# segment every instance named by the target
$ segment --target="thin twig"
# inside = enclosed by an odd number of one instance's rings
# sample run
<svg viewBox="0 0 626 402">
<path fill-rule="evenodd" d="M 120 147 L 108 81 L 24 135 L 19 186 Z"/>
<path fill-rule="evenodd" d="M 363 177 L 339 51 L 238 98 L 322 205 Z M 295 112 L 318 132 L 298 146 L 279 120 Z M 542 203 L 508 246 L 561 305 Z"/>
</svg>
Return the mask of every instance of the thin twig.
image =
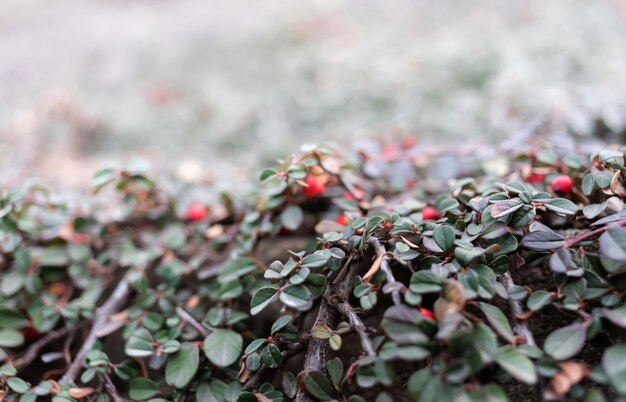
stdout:
<svg viewBox="0 0 626 402">
<path fill-rule="evenodd" d="M 128 276 L 124 275 L 120 280 L 114 290 L 106 301 L 101 307 L 97 308 L 91 329 L 81 348 L 68 369 L 59 382 L 61 386 L 74 382 L 82 367 L 88 353 L 97 339 L 97 334 L 101 327 L 106 324 L 107 320 L 110 316 L 118 311 L 125 301 L 129 293 Z"/>
<path fill-rule="evenodd" d="M 385 248 L 376 237 L 371 237 L 367 240 L 374 248 L 377 256 L 382 256 L 381 266 L 380 269 L 384 272 L 388 284 L 395 284 L 396 282 L 395 278 L 390 268 L 388 260 L 387 252 Z M 392 290 L 392 300 L 395 305 L 400 305 L 402 304 L 399 292 L 398 290 Z"/>
<path fill-rule="evenodd" d="M 364 352 L 369 356 L 376 356 L 372 343 L 367 334 L 367 330 L 365 326 L 350 304 L 344 300 L 340 301 L 336 297 L 328 301 L 346 318 L 347 318 L 351 326 L 359 337 Z"/>
<path fill-rule="evenodd" d="M 565 243 L 564 248 L 569 248 L 579 243 L 599 235 L 612 228 L 617 227 L 626 226 L 626 219 L 624 219 L 619 221 L 611 223 L 605 226 L 568 240 Z"/>
<path fill-rule="evenodd" d="M 108 394 L 110 395 L 114 402 L 129 402 L 129 399 L 124 398 L 120 395 L 110 377 L 106 374 L 102 374 L 99 376 Z"/>
<path fill-rule="evenodd" d="M 66 336 L 72 332 L 77 330 L 85 324 L 81 323 L 72 327 L 62 327 L 50 332 L 29 346 L 29 348 L 17 359 L 13 363 L 14 367 L 19 370 L 31 364 L 40 354 L 41 350 L 51 343 Z"/>
<path fill-rule="evenodd" d="M 189 324 L 204 337 L 208 336 L 210 333 L 210 331 L 199 323 L 194 317 L 185 310 L 181 306 L 176 307 L 176 312 L 182 320 Z"/>
<path fill-rule="evenodd" d="M 537 346 L 535 341 L 532 333 L 528 327 L 525 321 L 516 319 L 516 315 L 521 315 L 524 311 L 519 301 L 515 300 L 509 298 L 509 302 L 513 315 L 512 319 L 514 320 L 514 332 L 525 339 L 527 344 L 533 346 Z M 505 272 L 501 281 L 504 286 L 507 290 L 515 284 L 509 272 Z"/>
</svg>

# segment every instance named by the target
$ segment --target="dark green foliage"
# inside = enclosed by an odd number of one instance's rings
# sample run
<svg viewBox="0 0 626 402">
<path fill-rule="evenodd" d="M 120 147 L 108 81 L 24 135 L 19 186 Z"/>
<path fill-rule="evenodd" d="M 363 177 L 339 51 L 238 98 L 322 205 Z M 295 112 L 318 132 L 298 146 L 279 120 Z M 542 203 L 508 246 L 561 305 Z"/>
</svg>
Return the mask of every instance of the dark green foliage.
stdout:
<svg viewBox="0 0 626 402">
<path fill-rule="evenodd" d="M 313 149 L 282 161 L 277 168 L 263 171 L 258 192 L 249 199 L 232 192 L 211 203 L 206 221 L 191 222 L 184 219 L 185 194 L 160 184 L 139 168 L 106 168 L 94 175 L 94 188 L 102 195 L 91 200 L 65 203 L 41 187 L 27 185 L 21 190 L 3 193 L 0 202 L 0 359 L 0 400 L 29 401 L 51 396 L 56 402 L 93 398 L 163 401 L 281 401 L 286 400 L 397 401 L 505 401 L 521 385 L 547 399 L 582 398 L 601 400 L 606 392 L 626 397 L 626 347 L 595 339 L 620 340 L 619 331 L 626 327 L 626 226 L 623 150 L 613 149 L 590 155 L 563 154 L 548 146 L 512 154 L 503 166 L 467 171 L 469 177 L 438 184 L 430 175 L 426 156 L 408 154 L 388 160 L 375 153 L 354 161 L 327 149 Z M 558 195 L 545 183 L 558 174 L 571 175 L 575 185 L 571 193 Z M 308 175 L 325 185 L 324 194 L 309 198 L 302 192 Z M 436 208 L 440 219 L 423 221 L 421 212 L 427 205 Z"/>
</svg>

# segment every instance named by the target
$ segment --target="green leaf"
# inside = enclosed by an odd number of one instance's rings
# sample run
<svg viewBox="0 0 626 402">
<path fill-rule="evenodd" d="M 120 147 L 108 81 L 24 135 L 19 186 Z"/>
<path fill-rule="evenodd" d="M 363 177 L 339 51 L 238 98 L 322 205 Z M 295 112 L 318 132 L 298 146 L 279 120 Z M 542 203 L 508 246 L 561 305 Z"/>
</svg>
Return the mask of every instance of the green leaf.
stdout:
<svg viewBox="0 0 626 402">
<path fill-rule="evenodd" d="M 285 371 L 283 375 L 282 384 L 282 388 L 285 394 L 290 398 L 296 397 L 297 389 L 297 385 L 295 376 L 289 371 Z"/>
<path fill-rule="evenodd" d="M 26 323 L 26 319 L 23 315 L 16 311 L 5 309 L 0 309 L 0 327 L 5 328 L 15 329 L 23 327 Z"/>
<path fill-rule="evenodd" d="M 385 311 L 381 325 L 386 334 L 393 340 L 399 343 L 408 344 L 421 344 L 428 341 L 428 337 L 421 331 L 419 324 L 426 319 L 417 310 L 405 305 L 391 306 Z"/>
<path fill-rule="evenodd" d="M 582 189 L 584 194 L 588 196 L 592 193 L 595 184 L 594 181 L 593 175 L 590 173 L 584 176 L 582 182 Z"/>
<path fill-rule="evenodd" d="M 312 254 L 305 256 L 302 260 L 301 266 L 306 267 L 311 269 L 320 268 L 326 265 L 328 261 L 331 257 L 330 251 L 326 249 L 322 250 L 319 250 Z"/>
<path fill-rule="evenodd" d="M 246 348 L 244 352 L 247 356 L 248 355 L 254 352 L 260 347 L 267 342 L 267 339 L 263 338 L 258 338 L 260 339 L 256 339 L 249 344 Z"/>
<path fill-rule="evenodd" d="M 525 204 L 518 198 L 508 200 L 498 201 L 494 203 L 491 209 L 491 214 L 493 218 L 498 218 L 506 216 L 513 213 Z"/>
<path fill-rule="evenodd" d="M 544 342 L 544 350 L 549 356 L 556 360 L 566 360 L 576 355 L 582 348 L 586 339 L 586 326 L 580 323 L 575 323 L 568 326 L 555 330 L 548 335 Z"/>
<path fill-rule="evenodd" d="M 221 381 L 215 379 L 211 379 L 208 383 L 201 383 L 198 387 L 196 393 L 196 401 L 217 402 L 226 402 L 225 395 L 226 385 Z"/>
<path fill-rule="evenodd" d="M 94 188 L 96 192 L 98 191 L 107 184 L 113 181 L 117 176 L 116 169 L 112 167 L 105 167 L 107 168 L 102 168 L 96 171 L 96 172 L 92 178 L 91 183 Z"/>
<path fill-rule="evenodd" d="M 419 402 L 436 402 L 446 400 L 443 391 L 441 381 L 439 377 L 430 373 L 428 368 L 414 372 L 409 378 L 407 388 L 409 399 L 410 401 Z"/>
<path fill-rule="evenodd" d="M 615 274 L 621 272 L 626 265 L 626 229 L 619 227 L 621 228 L 611 228 L 599 237 L 600 256 L 603 267 L 609 272 Z"/>
<path fill-rule="evenodd" d="M 14 329 L 2 329 L 0 332 L 0 347 L 6 347 L 11 348 L 21 346 L 24 342 L 24 335 L 20 332 Z"/>
<path fill-rule="evenodd" d="M 624 306 L 614 309 L 608 309 L 606 308 L 602 309 L 604 317 L 610 321 L 614 324 L 623 328 L 626 328 L 626 306 Z"/>
<path fill-rule="evenodd" d="M 243 276 L 256 270 L 257 267 L 255 262 L 251 259 L 247 257 L 240 257 L 236 259 L 231 261 L 224 266 L 220 273 L 217 280 L 221 283 L 227 283 L 235 280 Z"/>
<path fill-rule="evenodd" d="M 608 378 L 611 384 L 619 394 L 623 396 L 626 395 L 626 345 L 622 344 L 614 345 L 605 350 L 602 359 L 602 367 Z"/>
<path fill-rule="evenodd" d="M 583 208 L 583 215 L 589 220 L 593 219 L 598 216 L 603 212 L 605 211 L 607 207 L 607 202 L 603 202 L 599 204 L 591 204 L 584 207 Z"/>
<path fill-rule="evenodd" d="M 508 192 L 518 194 L 524 192 L 528 190 L 524 184 L 518 181 L 512 180 L 505 184 L 505 188 Z"/>
<path fill-rule="evenodd" d="M 478 302 L 477 305 L 484 313 L 488 321 L 495 330 L 508 341 L 511 342 L 513 339 L 513 332 L 508 321 L 506 317 L 499 308 L 490 304 L 482 302 Z"/>
<path fill-rule="evenodd" d="M 442 280 L 434 273 L 431 271 L 423 270 L 415 273 L 411 276 L 410 283 L 409 287 L 411 291 L 419 294 L 424 293 L 428 293 L 437 292 L 441 290 Z"/>
<path fill-rule="evenodd" d="M 530 233 L 523 237 L 521 244 L 522 245 L 532 250 L 542 251 L 556 249 L 562 247 L 565 243 L 565 239 L 559 234 L 552 231 L 547 231 L 539 230 Z"/>
<path fill-rule="evenodd" d="M 243 346 L 243 339 L 241 335 L 231 330 L 219 329 L 215 329 L 204 341 L 203 348 L 204 352 L 212 363 L 219 367 L 225 367 L 229 366 L 238 360 Z"/>
<path fill-rule="evenodd" d="M 454 231 L 451 227 L 447 226 L 437 226 L 434 230 L 433 238 L 437 245 L 444 251 L 448 251 L 454 247 L 454 243 L 455 237 Z"/>
<path fill-rule="evenodd" d="M 496 352 L 494 359 L 498 364 L 512 376 L 519 381 L 531 385 L 537 383 L 537 375 L 535 367 L 530 359 L 513 347 L 502 347 Z"/>
<path fill-rule="evenodd" d="M 258 289 L 252 298 L 251 303 L 251 314 L 255 315 L 262 311 L 266 307 L 276 299 L 278 291 L 278 289 L 271 287 L 265 287 Z"/>
<path fill-rule="evenodd" d="M 129 395 L 132 400 L 141 401 L 147 400 L 158 394 L 159 392 L 157 384 L 152 381 L 148 379 L 139 377 L 131 380 L 129 384 Z"/>
<path fill-rule="evenodd" d="M 597 184 L 599 188 L 604 189 L 610 186 L 613 175 L 611 172 L 607 171 L 595 171 L 593 174 L 594 180 L 596 184 Z"/>
<path fill-rule="evenodd" d="M 140 328 L 132 333 L 125 346 L 125 351 L 126 355 L 133 357 L 146 357 L 151 356 L 154 352 L 152 344 L 153 340 L 151 334 L 144 328 Z"/>
<path fill-rule="evenodd" d="M 530 295 L 527 301 L 528 308 L 532 311 L 538 311 L 546 305 L 551 302 L 552 296 L 550 292 L 543 290 L 537 290 Z"/>
<path fill-rule="evenodd" d="M 328 401 L 333 400 L 333 389 L 331 384 L 327 377 L 323 373 L 319 371 L 308 371 L 310 372 L 305 373 L 303 381 L 305 388 L 309 394 L 322 401 Z"/>
<path fill-rule="evenodd" d="M 572 259 L 571 255 L 568 249 L 564 248 L 559 248 L 556 252 L 552 254 L 549 261 L 551 270 L 556 273 L 566 273 L 570 268 L 571 263 Z"/>
<path fill-rule="evenodd" d="M 284 227 L 290 230 L 295 230 L 299 228 L 303 220 L 304 215 L 302 209 L 297 206 L 290 206 L 285 208 L 281 214 L 280 217 L 281 222 Z"/>
<path fill-rule="evenodd" d="M 165 373 L 166 377 L 166 382 L 173 387 L 181 389 L 186 387 L 191 381 L 197 372 L 199 364 L 199 351 L 195 344 L 191 343 L 184 343 L 179 350 L 179 351 L 170 356 L 168 360 Z"/>
<path fill-rule="evenodd" d="M 557 198 L 549 200 L 544 203 L 545 208 L 554 212 L 560 215 L 575 215 L 579 208 L 571 201 L 567 199 L 563 198 Z"/>
<path fill-rule="evenodd" d="M 261 172 L 260 176 L 260 180 L 263 181 L 269 180 L 271 178 L 275 177 L 277 173 L 276 169 L 265 169 Z"/>
<path fill-rule="evenodd" d="M 326 366 L 328 375 L 331 381 L 335 388 L 339 389 L 343 380 L 344 373 L 344 369 L 342 361 L 338 358 L 334 358 L 326 362 Z"/>
<path fill-rule="evenodd" d="M 272 335 L 278 332 L 285 327 L 293 320 L 293 316 L 289 315 L 286 315 L 279 318 L 279 319 L 274 322 L 271 328 L 271 332 L 270 332 Z"/>
<path fill-rule="evenodd" d="M 281 302 L 287 306 L 298 309 L 307 306 L 311 297 L 311 294 L 307 288 L 303 285 L 289 285 L 281 292 L 280 297 Z"/>
<path fill-rule="evenodd" d="M 10 377 L 7 381 L 7 385 L 15 392 L 21 394 L 25 393 L 30 389 L 30 385 L 26 382 L 20 378 L 16 377 Z"/>
<path fill-rule="evenodd" d="M 19 271 L 12 271 L 3 275 L 2 281 L 0 284 L 0 293 L 4 296 L 11 296 L 15 294 L 22 289 L 26 281 L 26 275 Z"/>
</svg>

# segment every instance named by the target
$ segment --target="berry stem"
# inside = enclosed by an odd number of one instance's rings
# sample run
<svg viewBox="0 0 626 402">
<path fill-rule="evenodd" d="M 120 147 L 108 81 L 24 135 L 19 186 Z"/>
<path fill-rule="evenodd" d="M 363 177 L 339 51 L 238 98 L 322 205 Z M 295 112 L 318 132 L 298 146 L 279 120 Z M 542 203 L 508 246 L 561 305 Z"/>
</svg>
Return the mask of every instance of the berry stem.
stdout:
<svg viewBox="0 0 626 402">
<path fill-rule="evenodd" d="M 569 248 L 579 243 L 594 237 L 600 235 L 611 228 L 626 226 L 626 219 L 622 219 L 622 220 L 612 223 L 579 236 L 573 238 L 566 241 L 564 248 Z"/>
</svg>

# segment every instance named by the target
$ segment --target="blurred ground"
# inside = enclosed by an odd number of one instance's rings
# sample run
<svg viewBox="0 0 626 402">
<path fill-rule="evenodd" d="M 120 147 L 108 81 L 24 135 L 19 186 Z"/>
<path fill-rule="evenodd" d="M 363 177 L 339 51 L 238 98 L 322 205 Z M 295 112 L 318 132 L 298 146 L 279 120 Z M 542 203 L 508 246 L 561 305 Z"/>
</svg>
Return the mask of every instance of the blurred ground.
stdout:
<svg viewBox="0 0 626 402">
<path fill-rule="evenodd" d="M 261 164 L 293 151 L 303 142 L 343 142 L 360 136 L 397 137 L 415 133 L 423 143 L 456 144 L 470 140 L 500 141 L 533 118 L 550 118 L 556 126 L 589 136 L 597 117 L 618 132 L 626 127 L 626 1 L 509 1 L 323 0 L 300 2 L 285 0 L 142 0 L 1 0 L 0 7 L 0 183 L 11 183 L 33 175 L 54 183 L 83 186 L 96 167 L 109 160 L 141 155 L 166 171 L 178 171 L 188 177 L 246 177 Z"/>
</svg>

